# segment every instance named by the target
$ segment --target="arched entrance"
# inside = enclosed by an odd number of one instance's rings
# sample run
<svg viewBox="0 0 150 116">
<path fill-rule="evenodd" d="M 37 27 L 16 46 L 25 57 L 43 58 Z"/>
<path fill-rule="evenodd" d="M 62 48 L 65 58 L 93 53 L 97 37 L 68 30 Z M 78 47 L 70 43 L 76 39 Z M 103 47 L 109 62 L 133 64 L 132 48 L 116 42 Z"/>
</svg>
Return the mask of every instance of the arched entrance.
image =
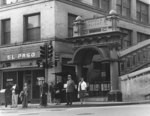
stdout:
<svg viewBox="0 0 150 116">
<path fill-rule="evenodd" d="M 87 46 L 85 47 L 81 47 L 76 50 L 73 56 L 72 63 L 74 63 L 76 66 L 76 74 L 78 79 L 80 79 L 80 77 L 83 77 L 88 84 L 88 89 L 90 97 L 103 97 L 103 98 L 107 95 L 111 88 L 110 84 L 111 79 L 110 74 L 110 58 L 111 60 L 110 54 L 110 50 L 106 47 L 101 47 L 101 48 L 94 46 Z"/>
</svg>

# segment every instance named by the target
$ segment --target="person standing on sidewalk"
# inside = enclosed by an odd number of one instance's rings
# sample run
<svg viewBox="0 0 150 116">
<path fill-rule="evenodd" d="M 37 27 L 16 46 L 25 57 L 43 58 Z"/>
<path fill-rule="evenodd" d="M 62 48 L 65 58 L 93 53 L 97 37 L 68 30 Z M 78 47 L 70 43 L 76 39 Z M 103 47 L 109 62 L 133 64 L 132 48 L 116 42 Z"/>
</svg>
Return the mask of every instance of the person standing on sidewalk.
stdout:
<svg viewBox="0 0 150 116">
<path fill-rule="evenodd" d="M 22 104 L 22 108 L 27 108 L 28 106 L 28 87 L 27 83 L 24 83 L 23 92 Z"/>
<path fill-rule="evenodd" d="M 54 103 L 55 93 L 54 84 L 55 83 L 51 82 L 49 87 L 50 97 L 50 102 L 53 103 Z"/>
<path fill-rule="evenodd" d="M 87 90 L 87 85 L 82 76 L 78 85 L 78 93 L 80 100 L 80 101 L 82 105 L 85 100 L 85 98 Z"/>
<path fill-rule="evenodd" d="M 66 96 L 67 104 L 65 105 L 70 105 L 71 107 L 72 104 L 74 91 L 75 89 L 75 84 L 73 80 L 72 79 L 71 75 L 68 75 L 68 78 L 66 90 Z"/>
<path fill-rule="evenodd" d="M 42 99 L 42 104 L 43 106 L 47 106 L 47 99 L 48 89 L 48 85 L 45 81 L 43 84 Z"/>
<path fill-rule="evenodd" d="M 5 107 L 6 107 L 11 104 L 11 99 L 12 99 L 11 95 L 12 97 L 12 93 L 11 89 L 12 87 L 10 83 L 7 83 L 5 93 Z"/>
<path fill-rule="evenodd" d="M 12 108 L 16 108 L 18 104 L 18 98 L 19 90 L 17 84 L 14 84 L 11 89 L 12 91 Z"/>
<path fill-rule="evenodd" d="M 63 84 L 59 78 L 57 81 L 57 84 L 55 86 L 55 99 L 56 105 L 59 105 L 61 102 L 62 98 L 62 94 Z"/>
</svg>

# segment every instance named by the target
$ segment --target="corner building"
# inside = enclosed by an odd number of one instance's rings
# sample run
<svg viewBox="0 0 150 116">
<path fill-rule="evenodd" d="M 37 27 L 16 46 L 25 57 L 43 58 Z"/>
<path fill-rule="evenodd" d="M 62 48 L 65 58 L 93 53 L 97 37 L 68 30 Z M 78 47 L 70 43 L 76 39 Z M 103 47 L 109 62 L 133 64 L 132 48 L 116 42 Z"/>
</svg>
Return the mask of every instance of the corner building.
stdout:
<svg viewBox="0 0 150 116">
<path fill-rule="evenodd" d="M 147 2 L 140 0 L 125 0 L 125 4 L 122 0 L 53 0 L 1 0 L 0 3 L 0 45 L 0 87 L 5 88 L 7 84 L 14 82 L 14 83 L 18 83 L 21 92 L 23 87 L 23 83 L 26 82 L 30 85 L 30 93 L 29 101 L 33 102 L 37 102 L 40 97 L 40 91 L 38 83 L 38 77 L 44 77 L 47 82 L 55 82 L 59 79 L 66 83 L 66 74 L 72 74 L 73 78 L 77 84 L 79 76 L 83 76 L 89 85 L 90 97 L 99 98 L 103 98 L 100 100 L 105 100 L 105 98 L 110 91 L 114 86 L 114 90 L 119 90 L 119 82 L 118 78 L 120 73 L 128 73 L 119 69 L 118 64 L 113 64 L 117 67 L 117 71 L 113 71 L 113 74 L 111 72 L 110 67 L 110 63 L 107 62 L 102 62 L 98 60 L 98 66 L 95 62 L 99 57 L 91 55 L 97 53 L 96 48 L 100 44 L 104 42 L 93 39 L 96 37 L 105 38 L 107 34 L 110 36 L 108 38 L 114 35 L 118 38 L 122 38 L 120 50 L 124 50 L 145 40 L 149 39 L 150 34 L 149 30 L 150 26 L 150 11 L 149 13 L 150 6 Z M 127 34 L 127 36 L 123 37 L 120 32 L 111 33 L 96 33 L 98 35 L 89 34 L 84 37 L 82 35 L 78 35 L 78 37 L 73 37 L 73 23 L 78 15 L 85 19 L 94 18 L 108 15 L 111 9 L 116 10 L 119 17 L 119 28 L 122 32 Z M 53 47 L 53 61 L 55 65 L 53 68 L 44 69 L 38 66 L 36 61 L 41 60 L 40 55 L 40 46 L 43 46 L 45 42 L 50 42 L 48 41 L 52 41 Z M 86 64 L 83 66 L 76 65 L 76 60 L 80 65 L 84 59 Z M 88 47 L 84 49 L 80 48 L 81 42 Z M 107 56 L 104 49 L 102 56 Z M 126 62 L 120 66 L 124 67 L 127 66 Z M 110 75 L 114 76 L 115 80 L 111 80 Z M 94 42 L 95 47 L 89 45 Z M 86 56 L 90 56 L 93 58 L 87 59 Z M 90 82 L 87 77 L 87 76 L 90 76 Z M 76 49 L 76 44 L 79 49 Z M 114 55 L 116 53 L 110 52 Z M 116 61 L 120 60 L 118 57 Z M 112 88 L 112 81 L 114 85 Z M 88 53 L 89 49 L 91 51 Z M 77 55 L 77 58 L 74 57 Z M 129 58 L 127 57 L 125 60 Z"/>
</svg>

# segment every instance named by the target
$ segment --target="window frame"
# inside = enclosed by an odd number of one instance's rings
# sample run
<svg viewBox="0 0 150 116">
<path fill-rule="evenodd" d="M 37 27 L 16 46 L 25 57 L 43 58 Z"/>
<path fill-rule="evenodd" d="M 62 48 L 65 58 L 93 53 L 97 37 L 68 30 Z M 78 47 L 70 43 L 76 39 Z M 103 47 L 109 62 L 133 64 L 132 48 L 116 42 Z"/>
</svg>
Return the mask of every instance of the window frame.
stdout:
<svg viewBox="0 0 150 116">
<path fill-rule="evenodd" d="M 149 20 L 149 8 L 148 10 L 149 5 L 140 1 L 137 0 L 136 15 L 137 13 L 136 18 L 137 20 L 143 23 L 150 23 L 148 22 Z M 142 12 L 142 7 L 144 7 L 145 5 L 146 10 L 145 8 L 146 12 Z M 146 18 L 146 20 L 143 20 L 143 16 L 147 17 Z"/>
<path fill-rule="evenodd" d="M 127 3 L 126 4 L 129 4 L 129 5 L 125 5 L 125 2 L 124 2 L 125 0 L 117 0 L 117 2 L 116 2 L 116 9 L 117 9 L 117 13 L 120 14 L 121 16 L 124 16 L 124 17 L 131 17 L 131 0 L 126 0 Z M 128 11 L 128 13 L 126 13 L 125 15 L 123 14 L 124 13 L 124 9 L 126 9 L 126 11 Z M 118 10 L 118 7 L 119 7 L 119 10 Z M 127 1 L 128 1 L 128 2 Z"/>
<path fill-rule="evenodd" d="M 78 15 L 72 14 L 71 13 L 68 13 L 68 37 L 73 37 L 73 20 L 72 20 L 74 18 L 74 22 Z M 70 18 L 72 18 L 70 22 Z M 72 33 L 70 34 L 70 30 Z M 70 25 L 72 23 L 72 25 Z M 72 21 L 72 22 L 71 22 Z"/>
<path fill-rule="evenodd" d="M 10 44 L 11 38 L 11 19 L 5 19 L 3 20 L 2 21 L 2 25 L 1 29 L 2 27 L 1 34 L 2 32 L 1 39 L 2 37 L 1 41 L 1 45 L 6 45 Z M 6 30 L 7 26 L 6 28 L 7 25 L 6 22 L 9 21 L 9 29 Z M 6 37 L 10 36 L 9 37 L 9 38 Z M 8 30 L 8 31 L 7 32 L 7 30 Z"/>
<path fill-rule="evenodd" d="M 24 42 L 29 42 L 40 41 L 41 39 L 41 14 L 39 13 L 33 13 L 35 14 L 25 15 L 24 18 Z M 31 16 L 38 16 L 38 23 L 39 25 L 35 27 L 28 27 L 28 23 L 29 17 L 33 17 Z M 38 39 L 30 39 L 30 37 L 28 37 L 29 31 L 34 30 L 37 29 L 39 30 L 39 34 Z"/>
</svg>

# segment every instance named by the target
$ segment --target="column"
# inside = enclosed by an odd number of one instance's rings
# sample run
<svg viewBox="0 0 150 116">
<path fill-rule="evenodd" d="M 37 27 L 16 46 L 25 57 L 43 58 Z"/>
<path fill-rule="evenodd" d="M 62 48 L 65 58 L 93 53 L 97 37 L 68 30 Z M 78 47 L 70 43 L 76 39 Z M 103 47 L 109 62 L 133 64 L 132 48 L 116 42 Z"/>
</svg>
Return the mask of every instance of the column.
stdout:
<svg viewBox="0 0 150 116">
<path fill-rule="evenodd" d="M 118 84 L 118 78 L 119 74 L 118 69 L 118 62 L 116 61 L 114 61 L 110 63 L 110 69 L 111 83 L 111 91 L 118 90 L 119 89 Z M 110 55 L 112 59 L 116 59 L 117 61 L 118 58 L 117 53 L 115 49 L 116 48 L 112 48 L 110 51 Z"/>
<path fill-rule="evenodd" d="M 117 61 L 114 61 L 110 62 L 110 78 L 111 82 L 110 80 L 111 87 L 111 91 L 109 93 L 108 97 L 108 101 L 122 101 L 122 95 L 119 89 L 119 65 L 117 59 L 118 59 L 117 52 L 115 48 L 111 48 L 110 51 L 110 53 L 111 59 L 115 59 Z"/>
</svg>

